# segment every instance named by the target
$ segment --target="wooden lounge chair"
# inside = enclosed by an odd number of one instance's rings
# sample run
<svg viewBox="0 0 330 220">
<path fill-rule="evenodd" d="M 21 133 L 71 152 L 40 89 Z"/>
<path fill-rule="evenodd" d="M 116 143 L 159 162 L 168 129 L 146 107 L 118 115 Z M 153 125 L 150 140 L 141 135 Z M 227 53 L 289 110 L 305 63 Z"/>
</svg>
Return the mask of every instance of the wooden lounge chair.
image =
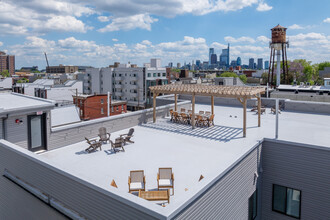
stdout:
<svg viewBox="0 0 330 220">
<path fill-rule="evenodd" d="M 188 114 L 192 114 L 192 110 L 188 110 Z"/>
<path fill-rule="evenodd" d="M 211 112 L 207 111 L 205 113 L 206 117 L 207 116 L 211 115 Z"/>
<path fill-rule="evenodd" d="M 189 117 L 188 116 L 186 113 L 181 113 L 180 115 L 181 119 L 181 123 L 186 124 L 188 124 Z"/>
<path fill-rule="evenodd" d="M 125 152 L 125 150 L 123 146 L 124 146 L 124 140 L 122 138 L 118 138 L 114 141 L 116 142 L 114 143 L 110 140 L 111 147 L 114 152 L 115 153 L 116 153 L 118 148 L 121 150 Z"/>
<path fill-rule="evenodd" d="M 130 128 L 128 133 L 126 134 L 119 135 L 121 136 L 119 137 L 123 139 L 124 145 L 128 142 L 130 143 L 134 143 L 134 141 L 130 140 L 133 136 L 134 130 L 134 128 Z"/>
<path fill-rule="evenodd" d="M 173 111 L 174 113 L 173 109 L 170 109 L 169 111 L 171 119 L 169 120 L 171 121 L 175 120 L 174 119 Z"/>
<path fill-rule="evenodd" d="M 158 191 L 161 188 L 172 188 L 172 195 L 174 195 L 174 174 L 172 172 L 172 168 L 159 168 L 159 173 L 158 171 L 157 177 Z"/>
<path fill-rule="evenodd" d="M 108 143 L 107 142 L 109 141 L 110 143 L 110 133 L 107 133 L 106 129 L 105 127 L 101 127 L 100 129 L 99 127 L 99 132 L 98 136 L 100 137 L 99 141 L 102 142 Z"/>
<path fill-rule="evenodd" d="M 207 119 L 207 123 L 209 127 L 212 125 L 214 125 L 214 114 L 213 114 L 208 118 Z"/>
<path fill-rule="evenodd" d="M 140 190 L 145 191 L 145 187 L 146 183 L 145 179 L 144 172 L 143 170 L 137 170 L 133 171 L 130 171 L 130 176 L 128 177 L 128 181 L 129 193 L 131 193 L 133 191 L 138 191 Z"/>
<path fill-rule="evenodd" d="M 196 125 L 200 127 L 203 127 L 207 125 L 207 118 L 202 117 L 201 115 L 197 115 L 197 118 Z"/>
<path fill-rule="evenodd" d="M 174 122 L 180 122 L 181 120 L 181 116 L 177 113 L 179 112 L 174 112 L 173 114 L 174 118 Z"/>
<path fill-rule="evenodd" d="M 97 148 L 100 148 L 101 151 L 102 149 L 101 150 L 102 143 L 100 141 L 94 140 L 89 140 L 89 139 L 85 137 L 85 139 L 89 145 L 89 147 L 84 150 L 87 151 L 89 153 L 93 151 L 97 150 Z"/>
</svg>

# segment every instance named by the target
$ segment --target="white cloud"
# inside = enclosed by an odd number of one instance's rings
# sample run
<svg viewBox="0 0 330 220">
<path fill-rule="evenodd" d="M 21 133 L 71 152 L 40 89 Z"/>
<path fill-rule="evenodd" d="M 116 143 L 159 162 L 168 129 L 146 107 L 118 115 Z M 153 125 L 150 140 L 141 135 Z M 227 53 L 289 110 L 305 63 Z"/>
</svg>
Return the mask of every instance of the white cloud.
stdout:
<svg viewBox="0 0 330 220">
<path fill-rule="evenodd" d="M 227 36 L 224 38 L 226 42 L 232 43 L 245 42 L 249 43 L 253 43 L 256 41 L 253 38 L 244 36 L 242 37 L 236 38 L 229 36 Z"/>
<path fill-rule="evenodd" d="M 135 15 L 126 17 L 121 17 L 112 19 L 110 24 L 103 28 L 99 29 L 100 32 L 107 32 L 123 30 L 131 30 L 137 28 L 148 30 L 150 31 L 151 29 L 151 24 L 158 21 L 158 19 L 154 18 L 147 14 L 137 14 L 139 15 Z"/>
<path fill-rule="evenodd" d="M 111 19 L 109 17 L 105 16 L 99 16 L 98 19 L 100 22 L 107 22 Z"/>
<path fill-rule="evenodd" d="M 296 24 L 294 24 L 290 26 L 287 28 L 296 30 L 303 29 L 305 28 L 301 26 Z"/>
<path fill-rule="evenodd" d="M 140 43 L 142 44 L 147 45 L 152 45 L 152 43 L 148 40 L 144 40 Z"/>
<path fill-rule="evenodd" d="M 328 23 L 330 23 L 330 18 L 327 18 L 323 20 L 323 22 Z"/>
<path fill-rule="evenodd" d="M 0 41 L 0 46 L 4 45 L 2 44 L 4 43 Z"/>
<path fill-rule="evenodd" d="M 15 34 L 16 35 L 27 34 L 32 32 L 35 34 L 42 33 L 55 30 L 58 31 L 81 32 L 85 32 L 89 28 L 81 21 L 76 18 L 85 15 L 87 16 L 95 12 L 91 8 L 80 5 L 80 3 L 71 3 L 67 1 L 56 0 L 42 1 L 31 0 L 29 1 L 17 1 L 0 1 L 0 21 L 1 35 Z"/>
<path fill-rule="evenodd" d="M 116 42 L 120 41 L 118 39 L 114 38 L 113 37 L 112 41 Z"/>
<path fill-rule="evenodd" d="M 267 5 L 269 4 L 262 2 L 264 1 L 260 1 L 260 2 L 257 8 L 257 11 L 268 11 L 272 9 L 274 7 Z"/>
<path fill-rule="evenodd" d="M 269 38 L 265 36 L 259 36 L 259 38 L 258 36 L 256 40 L 259 42 L 263 43 L 264 44 L 268 44 L 270 42 L 270 38 Z"/>
<path fill-rule="evenodd" d="M 37 29 L 50 30 L 58 31 L 77 32 L 81 32 L 85 33 L 90 28 L 85 25 L 82 21 L 78 20 L 74 17 L 70 16 L 55 16 L 46 21 L 44 25 L 37 28 Z"/>
</svg>

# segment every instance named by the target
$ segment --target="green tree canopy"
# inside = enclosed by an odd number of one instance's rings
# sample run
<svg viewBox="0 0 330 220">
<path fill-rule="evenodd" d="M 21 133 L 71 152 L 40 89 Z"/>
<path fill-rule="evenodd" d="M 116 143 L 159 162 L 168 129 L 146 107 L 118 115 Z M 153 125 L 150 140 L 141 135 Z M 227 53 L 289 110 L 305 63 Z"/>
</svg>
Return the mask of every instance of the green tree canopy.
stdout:
<svg viewBox="0 0 330 220">
<path fill-rule="evenodd" d="M 247 81 L 247 76 L 244 74 L 243 74 L 239 76 L 239 79 L 245 84 Z"/>
<path fill-rule="evenodd" d="M 10 75 L 9 71 L 7 70 L 5 70 L 1 72 L 1 75 L 4 77 L 9 77 Z"/>
<path fill-rule="evenodd" d="M 233 72 L 225 72 L 221 74 L 220 77 L 235 77 L 235 78 L 239 76 L 235 73 Z"/>
</svg>

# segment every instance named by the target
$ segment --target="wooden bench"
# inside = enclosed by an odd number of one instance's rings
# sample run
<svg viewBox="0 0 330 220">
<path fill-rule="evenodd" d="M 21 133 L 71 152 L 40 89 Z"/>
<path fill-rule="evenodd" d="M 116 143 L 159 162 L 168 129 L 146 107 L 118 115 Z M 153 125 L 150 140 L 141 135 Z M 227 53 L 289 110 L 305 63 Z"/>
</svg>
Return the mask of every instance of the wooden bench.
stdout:
<svg viewBox="0 0 330 220">
<path fill-rule="evenodd" d="M 169 190 L 152 191 L 145 191 L 139 190 L 139 192 L 138 196 L 141 198 L 151 201 L 160 201 L 167 200 L 169 204 L 170 200 L 170 190 L 168 189 Z"/>
</svg>

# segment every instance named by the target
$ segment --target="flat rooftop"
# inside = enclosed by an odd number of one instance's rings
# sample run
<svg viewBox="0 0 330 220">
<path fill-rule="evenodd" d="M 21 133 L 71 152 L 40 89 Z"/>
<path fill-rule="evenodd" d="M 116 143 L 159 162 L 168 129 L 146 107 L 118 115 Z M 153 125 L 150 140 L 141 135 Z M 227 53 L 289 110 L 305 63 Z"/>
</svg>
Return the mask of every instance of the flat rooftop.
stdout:
<svg viewBox="0 0 330 220">
<path fill-rule="evenodd" d="M 48 107 L 54 107 L 55 103 L 52 101 L 35 97 L 20 94 L 16 93 L 0 93 L 0 114 L 7 112 L 10 113 L 14 111 L 24 110 L 28 110 L 29 108 Z"/>
<path fill-rule="evenodd" d="M 270 113 L 270 109 L 266 109 L 266 114 L 261 115 L 261 127 L 257 127 L 258 121 L 258 115 L 248 110 L 247 115 L 247 137 L 243 139 L 242 127 L 243 109 L 237 107 L 215 106 L 215 126 L 208 128 L 197 128 L 193 130 L 189 125 L 176 124 L 169 121 L 169 118 L 160 119 L 155 123 L 148 123 L 133 127 L 135 131 L 132 139 L 135 143 L 125 145 L 125 152 L 112 153 L 110 144 L 104 144 L 101 151 L 97 151 L 89 154 L 84 151 L 88 146 L 83 137 L 81 137 L 82 142 L 43 153 L 39 155 L 40 159 L 72 175 L 134 202 L 165 214 L 169 214 L 181 207 L 214 180 L 225 172 L 245 155 L 260 141 L 264 138 L 275 138 L 275 115 Z M 330 119 L 329 115 L 288 112 L 282 112 L 279 116 L 279 139 L 295 142 L 329 147 L 329 133 Z M 149 202 L 128 193 L 128 178 L 130 170 L 144 170 L 146 178 L 146 190 L 157 190 L 157 173 L 159 167 L 173 167 L 174 179 L 175 195 L 170 197 L 170 203 L 165 202 Z M 111 132 L 111 141 L 121 134 L 127 133 L 128 129 L 116 132 Z M 209 111 L 211 106 L 197 104 L 196 113 L 200 110 Z M 109 185 L 114 178 L 118 188 L 115 188 Z M 200 175 L 205 177 L 199 182 Z M 158 204 L 165 204 L 164 208 Z"/>
</svg>

